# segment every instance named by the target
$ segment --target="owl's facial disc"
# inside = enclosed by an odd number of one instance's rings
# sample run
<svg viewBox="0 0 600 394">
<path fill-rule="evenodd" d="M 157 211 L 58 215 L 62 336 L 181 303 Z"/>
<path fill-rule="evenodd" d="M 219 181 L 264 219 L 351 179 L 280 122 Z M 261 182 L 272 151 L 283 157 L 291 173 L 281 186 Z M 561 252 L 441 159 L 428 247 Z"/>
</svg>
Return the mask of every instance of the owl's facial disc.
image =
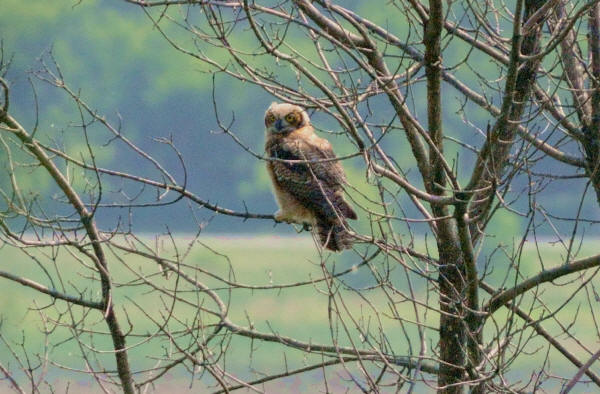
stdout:
<svg viewBox="0 0 600 394">
<path fill-rule="evenodd" d="M 298 128 L 298 125 L 294 122 L 290 123 L 286 118 L 283 119 L 277 118 L 270 121 L 267 125 L 268 130 L 272 133 L 281 134 L 286 134 L 291 132 Z"/>
<path fill-rule="evenodd" d="M 287 134 L 295 130 L 306 126 L 309 122 L 308 117 L 304 111 L 300 107 L 293 105 L 272 103 L 265 115 L 265 125 L 269 133 L 276 134 Z"/>
<path fill-rule="evenodd" d="M 274 119 L 269 119 L 266 123 L 267 130 L 271 133 L 276 134 L 284 134 L 292 131 L 291 127 L 285 121 L 281 119 L 273 118 Z"/>
</svg>

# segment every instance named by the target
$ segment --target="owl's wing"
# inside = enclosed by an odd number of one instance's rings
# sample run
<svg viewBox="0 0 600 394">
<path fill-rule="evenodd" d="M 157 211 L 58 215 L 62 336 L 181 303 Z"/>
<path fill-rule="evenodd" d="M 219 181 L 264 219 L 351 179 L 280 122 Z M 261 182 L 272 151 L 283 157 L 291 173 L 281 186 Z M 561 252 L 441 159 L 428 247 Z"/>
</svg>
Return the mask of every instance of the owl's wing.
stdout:
<svg viewBox="0 0 600 394">
<path fill-rule="evenodd" d="M 283 161 L 271 161 L 272 169 L 279 186 L 295 197 L 301 204 L 314 211 L 319 217 L 334 218 L 338 216 L 355 219 L 356 215 L 352 209 L 343 198 L 342 185 L 346 182 L 344 173 L 340 163 L 334 160 L 322 161 L 326 159 L 335 159 L 336 157 L 328 142 L 317 146 L 301 140 L 282 142 L 272 146 L 268 149 L 269 157 L 286 160 L 295 160 L 314 161 L 310 163 L 291 163 Z"/>
<path fill-rule="evenodd" d="M 321 179 L 331 185 L 339 188 L 346 183 L 346 179 L 344 171 L 339 161 L 331 159 L 337 159 L 337 158 L 330 144 L 327 140 L 321 139 L 319 146 L 307 143 L 303 143 L 308 147 L 301 152 L 305 155 L 305 160 L 311 161 L 310 166 L 317 178 Z"/>
</svg>

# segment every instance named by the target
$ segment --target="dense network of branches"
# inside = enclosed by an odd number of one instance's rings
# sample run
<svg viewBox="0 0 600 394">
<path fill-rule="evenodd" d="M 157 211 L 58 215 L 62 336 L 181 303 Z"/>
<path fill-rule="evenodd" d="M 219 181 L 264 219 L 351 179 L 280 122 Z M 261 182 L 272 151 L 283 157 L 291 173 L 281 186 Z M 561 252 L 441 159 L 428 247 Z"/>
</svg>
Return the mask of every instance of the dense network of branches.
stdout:
<svg viewBox="0 0 600 394">
<path fill-rule="evenodd" d="M 354 229 L 355 249 L 344 253 L 354 260 L 351 268 L 336 270 L 337 255 L 320 252 L 319 276 L 297 278 L 293 283 L 246 283 L 232 268 L 219 271 L 188 257 L 203 246 L 200 220 L 197 235 L 183 243 L 168 232 L 160 238 L 171 245 L 165 248 L 132 231 L 126 220 L 101 229 L 96 219 L 109 209 L 126 209 L 133 218 L 151 207 L 184 204 L 247 221 L 274 221 L 273 214 L 234 210 L 213 204 L 186 186 L 190 170 L 171 139 L 158 139 L 181 166 L 177 173 L 148 153 L 68 84 L 53 56 L 47 56 L 33 77 L 66 93 L 75 103 L 76 138 L 86 148 L 74 155 L 45 130 L 26 129 L 10 108 L 10 82 L 1 78 L 0 139 L 4 165 L 1 195 L 0 236 L 5 249 L 15 249 L 42 273 L 38 281 L 21 274 L 17 262 L 0 265 L 0 277 L 47 295 L 52 303 L 36 307 L 48 344 L 54 335 L 76 343 L 85 367 L 73 372 L 91 375 L 102 390 L 144 391 L 151 389 L 173 370 L 185 370 L 191 382 L 199 380 L 220 393 L 234 390 L 267 391 L 273 381 L 321 369 L 323 391 L 335 391 L 327 385 L 333 373 L 343 377 L 352 390 L 379 391 L 500 392 L 571 389 L 578 383 L 600 387 L 597 315 L 598 296 L 594 285 L 600 265 L 593 234 L 600 202 L 600 3 L 596 1 L 535 0 L 450 2 L 407 0 L 372 3 L 319 0 L 245 1 L 178 0 L 123 0 L 147 15 L 149 21 L 180 56 L 191 56 L 211 73 L 256 85 L 280 101 L 298 104 L 335 122 L 352 151 L 339 160 L 359 160 L 363 179 L 351 181 L 347 188 L 363 222 Z M 301 288 L 327 298 L 328 342 L 290 335 L 278 327 L 256 328 L 252 316 L 241 314 L 248 290 L 270 299 Z M 2 336 L 0 344 L 12 362 L 0 358 L 0 372 L 17 392 L 44 391 L 48 368 L 73 369 L 53 361 L 50 345 L 33 355 L 17 340 Z M 303 366 L 289 367 L 283 360 L 272 370 L 232 370 L 227 355 L 237 346 L 253 346 L 269 342 L 272 359 L 304 358 Z M 96 157 L 102 139 L 153 167 L 154 173 L 98 166 Z M 227 100 L 211 100 L 220 127 L 255 161 L 270 160 L 261 152 L 253 151 L 230 124 L 218 117 L 227 110 Z M 32 196 L 22 191 L 28 171 L 43 171 L 57 192 L 52 196 Z M 152 331 L 137 330 L 130 317 L 133 312 L 149 322 Z M 572 189 L 568 204 L 555 204 L 554 191 Z M 60 261 L 73 258 L 82 269 L 73 277 Z M 154 308 L 142 306 L 126 292 L 143 292 Z M 347 277 L 357 271 L 369 284 L 356 286 Z M 144 354 L 147 343 L 160 343 L 161 354 Z M 129 272 L 130 280 L 114 276 L 116 266 Z M 552 256 L 542 251 L 548 239 L 556 245 Z M 511 245 L 499 241 L 502 232 L 511 232 Z M 57 200 L 61 207 L 49 212 L 47 200 Z M 527 250 L 535 252 L 525 265 Z"/>
</svg>

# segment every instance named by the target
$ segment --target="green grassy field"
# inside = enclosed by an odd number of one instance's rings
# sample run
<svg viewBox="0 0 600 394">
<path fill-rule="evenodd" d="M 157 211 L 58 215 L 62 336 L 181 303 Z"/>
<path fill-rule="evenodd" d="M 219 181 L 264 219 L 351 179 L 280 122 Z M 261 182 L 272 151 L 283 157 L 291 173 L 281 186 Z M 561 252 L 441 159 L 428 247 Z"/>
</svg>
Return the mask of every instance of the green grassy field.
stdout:
<svg viewBox="0 0 600 394">
<path fill-rule="evenodd" d="M 323 268 L 311 238 L 301 235 L 288 237 L 261 236 L 253 237 L 202 236 L 195 241 L 182 263 L 248 286 L 280 285 L 312 280 L 317 282 L 302 286 L 280 289 L 230 289 L 228 285 L 210 276 L 196 271 L 195 278 L 216 291 L 229 306 L 231 320 L 242 326 L 252 326 L 259 331 L 289 336 L 305 342 L 331 344 L 333 335 L 341 346 L 361 342 L 360 333 L 352 324 L 350 313 L 360 327 L 368 328 L 375 334 L 380 324 L 393 351 L 403 356 L 411 346 L 418 354 L 417 327 L 409 322 L 416 320 L 415 310 L 404 298 L 408 292 L 405 272 L 400 265 L 384 261 L 361 267 L 343 276 L 337 290 L 344 301 L 341 314 L 349 329 L 345 334 L 339 319 L 334 319 L 336 332 L 329 329 L 327 287 L 322 280 Z M 69 382 L 72 392 L 98 392 L 87 376 L 67 369 L 85 369 L 84 353 L 92 367 L 115 368 L 106 326 L 97 312 L 91 312 L 83 320 L 82 307 L 67 308 L 64 302 L 51 303 L 51 298 L 1 278 L 4 296 L 0 298 L 1 332 L 20 356 L 26 351 L 35 366 L 44 358 L 52 360 L 45 379 L 61 389 Z M 166 279 L 156 263 L 135 255 L 113 250 L 108 253 L 115 288 L 114 300 L 124 331 L 130 331 L 128 338 L 129 353 L 134 370 L 143 370 L 164 362 L 176 349 L 163 337 L 147 338 L 148 334 L 160 334 L 159 327 L 168 319 L 168 329 L 179 346 L 188 346 L 194 333 L 181 331 L 191 327 L 214 322 L 214 318 L 205 313 L 198 314 L 195 304 L 215 309 L 210 299 L 173 274 Z M 99 299 L 99 286 L 92 270 L 66 250 L 21 251 L 5 246 L 0 251 L 0 269 L 32 279 L 72 294 L 82 291 L 86 298 Z M 319 361 L 319 356 L 306 356 L 296 350 L 284 349 L 279 345 L 235 337 L 229 345 L 225 360 L 228 370 L 243 378 L 257 378 L 263 373 L 281 372 Z M 557 338 L 584 361 L 589 357 L 584 349 L 598 350 L 598 331 L 588 311 L 588 293 L 580 291 L 556 317 L 566 325 L 576 319 L 572 332 L 581 343 L 562 335 Z M 524 326 L 521 336 L 513 339 L 517 343 L 525 343 L 526 354 L 514 360 L 505 378 L 528 382 L 531 373 L 545 358 L 547 349 L 540 340 L 529 340 L 532 330 Z M 156 390 L 173 392 L 204 391 L 213 380 L 197 371 L 195 376 L 185 368 L 173 368 L 161 381 Z M 526 276 L 539 271 L 538 258 L 542 257 L 547 268 L 561 263 L 561 246 L 547 244 L 539 251 L 531 245 L 524 248 L 519 270 Z M 315 371 L 266 386 L 268 392 L 310 392 L 322 387 L 323 370 Z M 543 285 L 537 292 L 549 306 L 557 306 L 583 282 L 573 276 L 559 282 L 559 291 Z M 167 258 L 185 255 L 191 238 L 180 235 L 174 245 L 167 239 L 143 241 Z M 360 256 L 347 252 L 341 255 L 329 255 L 324 266 L 331 272 L 339 272 L 361 262 Z M 372 269 L 384 275 L 405 293 L 387 295 L 373 287 Z M 576 371 L 564 357 L 550 349 L 552 361 L 548 368 L 560 375 L 568 376 Z M 332 392 L 341 392 L 352 386 L 340 368 L 331 367 L 329 378 Z M 415 279 L 410 282 L 417 298 L 436 308 L 434 295 L 428 294 L 424 279 Z M 498 254 L 488 282 L 497 282 L 505 275 L 508 259 Z M 435 327 L 438 317 L 436 312 L 417 312 L 421 322 Z M 0 344 L 0 363 L 17 368 L 5 345 Z M 426 330 L 427 347 L 434 347 L 437 340 L 435 330 Z M 543 324 L 549 332 L 560 333 L 560 326 L 551 319 Z M 176 291 L 183 302 L 175 303 L 160 290 Z M 495 314 L 495 324 L 501 325 L 508 315 L 504 310 Z M 73 339 L 73 332 L 83 328 L 83 346 Z M 533 302 L 530 294 L 523 298 L 521 305 L 525 309 Z M 40 331 L 53 329 L 47 343 Z M 151 280 L 155 287 L 143 286 L 141 278 Z M 143 381 L 150 373 L 136 374 L 136 381 Z M 530 312 L 537 317 L 543 312 L 539 306 Z M 397 315 L 391 316 L 390 303 L 395 303 Z M 8 389 L 7 383 L 0 381 L 0 391 Z M 591 249 L 581 251 L 582 256 L 593 253 Z M 586 392 L 586 385 L 581 385 L 578 392 Z M 494 330 L 494 324 L 489 324 L 488 334 Z M 361 296 L 353 289 L 362 289 Z"/>
</svg>

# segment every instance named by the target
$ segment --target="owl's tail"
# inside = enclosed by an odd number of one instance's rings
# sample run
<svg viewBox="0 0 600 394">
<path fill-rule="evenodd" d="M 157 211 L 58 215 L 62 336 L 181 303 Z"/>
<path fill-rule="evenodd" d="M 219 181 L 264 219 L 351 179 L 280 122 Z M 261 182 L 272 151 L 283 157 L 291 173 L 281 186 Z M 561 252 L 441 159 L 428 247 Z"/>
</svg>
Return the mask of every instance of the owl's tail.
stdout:
<svg viewBox="0 0 600 394">
<path fill-rule="evenodd" d="M 353 241 L 353 237 L 347 230 L 348 226 L 345 220 L 340 221 L 338 218 L 333 219 L 321 218 L 317 218 L 316 225 L 316 231 L 319 237 L 321 245 L 325 248 L 337 252 L 346 249 L 352 248 Z"/>
</svg>

